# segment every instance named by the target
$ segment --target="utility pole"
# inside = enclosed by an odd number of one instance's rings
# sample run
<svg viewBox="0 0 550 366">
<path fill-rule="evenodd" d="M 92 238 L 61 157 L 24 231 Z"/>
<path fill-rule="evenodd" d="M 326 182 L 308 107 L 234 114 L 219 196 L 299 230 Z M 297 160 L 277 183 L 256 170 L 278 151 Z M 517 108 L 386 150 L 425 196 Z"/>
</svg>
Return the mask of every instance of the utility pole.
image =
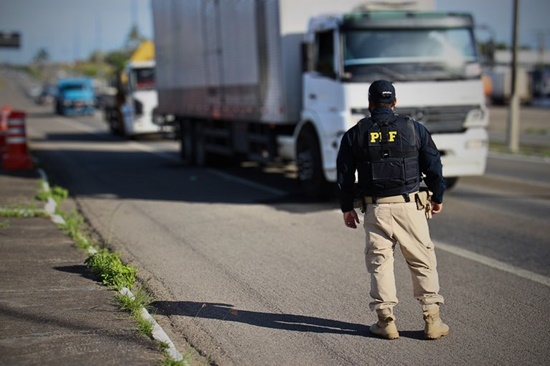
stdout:
<svg viewBox="0 0 550 366">
<path fill-rule="evenodd" d="M 512 49 L 512 69 L 511 92 L 511 98 L 509 108 L 507 138 L 508 150 L 513 153 L 519 152 L 519 134 L 520 130 L 519 111 L 520 105 L 517 85 L 518 73 L 517 61 L 518 45 L 518 17 L 519 5 L 518 7 L 519 0 L 514 0 L 513 5 L 513 26 Z"/>
</svg>

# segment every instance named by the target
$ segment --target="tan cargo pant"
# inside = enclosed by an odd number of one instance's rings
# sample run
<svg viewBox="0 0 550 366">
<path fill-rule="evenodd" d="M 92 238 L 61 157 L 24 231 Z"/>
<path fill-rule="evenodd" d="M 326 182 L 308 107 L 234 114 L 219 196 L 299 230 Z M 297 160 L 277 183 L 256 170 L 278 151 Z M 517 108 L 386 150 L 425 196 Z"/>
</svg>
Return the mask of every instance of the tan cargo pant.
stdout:
<svg viewBox="0 0 550 366">
<path fill-rule="evenodd" d="M 430 238 L 427 220 L 423 210 L 418 210 L 414 200 L 408 203 L 392 203 L 368 204 L 364 217 L 364 227 L 366 234 L 366 243 L 365 256 L 367 269 L 371 277 L 371 285 L 370 294 L 373 300 L 368 304 L 371 310 L 387 308 L 393 308 L 398 302 L 394 272 L 394 248 L 398 244 L 410 270 L 412 277 L 414 296 L 424 307 L 433 304 L 441 304 L 445 301 L 439 293 L 439 283 L 436 258 L 433 243 Z"/>
</svg>

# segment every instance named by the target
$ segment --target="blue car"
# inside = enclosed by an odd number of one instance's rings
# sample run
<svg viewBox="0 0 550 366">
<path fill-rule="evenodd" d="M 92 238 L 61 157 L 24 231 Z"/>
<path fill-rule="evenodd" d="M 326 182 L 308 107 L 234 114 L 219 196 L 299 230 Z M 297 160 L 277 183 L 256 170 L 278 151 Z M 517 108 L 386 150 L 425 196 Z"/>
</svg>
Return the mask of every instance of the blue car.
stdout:
<svg viewBox="0 0 550 366">
<path fill-rule="evenodd" d="M 62 115 L 89 114 L 95 114 L 95 98 L 92 80 L 88 78 L 64 78 L 57 81 L 57 92 L 55 106 L 55 113 Z"/>
</svg>

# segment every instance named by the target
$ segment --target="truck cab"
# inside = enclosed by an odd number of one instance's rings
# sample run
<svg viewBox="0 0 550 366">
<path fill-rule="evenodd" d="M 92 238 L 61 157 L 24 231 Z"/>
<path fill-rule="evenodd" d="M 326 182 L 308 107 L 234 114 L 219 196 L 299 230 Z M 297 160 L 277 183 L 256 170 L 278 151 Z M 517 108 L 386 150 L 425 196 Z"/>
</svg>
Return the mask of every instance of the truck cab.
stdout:
<svg viewBox="0 0 550 366">
<path fill-rule="evenodd" d="M 154 61 L 129 62 L 125 70 L 126 80 L 124 80 L 124 88 L 126 91 L 121 108 L 124 132 L 126 136 L 131 136 L 148 133 L 156 133 L 160 131 L 159 125 L 155 124 L 153 112 L 158 103 L 157 93 L 155 89 L 155 66 Z"/>
<path fill-rule="evenodd" d="M 158 121 L 155 113 L 158 103 L 156 84 L 154 50 L 152 42 L 144 42 L 134 53 L 123 69 L 116 74 L 113 83 L 114 94 L 109 97 L 109 101 L 104 108 L 104 118 L 108 123 L 112 133 L 131 138 L 148 134 L 156 134 L 172 130 L 171 126 L 164 126 Z"/>
<path fill-rule="evenodd" d="M 296 132 L 296 153 L 301 181 L 310 183 L 310 189 L 320 189 L 323 181 L 334 182 L 336 178 L 336 157 L 342 135 L 362 118 L 368 116 L 368 88 L 374 80 L 385 79 L 394 82 L 397 93 L 396 113 L 410 116 L 426 126 L 441 152 L 445 176 L 450 187 L 458 176 L 477 175 L 484 173 L 488 146 L 487 132 L 488 116 L 473 30 L 473 21 L 470 15 L 428 12 L 388 11 L 367 11 L 361 10 L 337 16 L 331 15 L 312 18 L 305 36 L 307 63 L 303 78 L 303 103 L 302 120 Z M 316 155 L 308 141 L 319 140 L 320 152 Z M 314 133 L 316 137 L 307 137 Z"/>
<path fill-rule="evenodd" d="M 58 80 L 56 88 L 57 89 L 55 99 L 55 113 L 62 115 L 88 114 L 93 115 L 95 112 L 95 95 L 92 80 L 88 78 L 66 78 Z"/>
</svg>

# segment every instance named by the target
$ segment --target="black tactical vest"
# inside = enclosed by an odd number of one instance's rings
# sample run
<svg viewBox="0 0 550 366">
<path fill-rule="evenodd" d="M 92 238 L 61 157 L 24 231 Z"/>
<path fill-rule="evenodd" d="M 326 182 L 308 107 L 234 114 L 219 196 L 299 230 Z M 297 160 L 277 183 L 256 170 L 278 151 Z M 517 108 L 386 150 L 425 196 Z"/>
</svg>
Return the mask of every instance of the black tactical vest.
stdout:
<svg viewBox="0 0 550 366">
<path fill-rule="evenodd" d="M 360 121 L 359 126 L 360 131 L 359 138 L 360 149 L 355 154 L 359 157 L 358 172 L 359 184 L 366 196 L 379 197 L 384 197 L 410 193 L 418 190 L 420 182 L 420 172 L 418 160 L 418 151 L 414 123 L 410 118 L 391 114 L 386 120 L 376 120 L 371 117 Z"/>
</svg>

